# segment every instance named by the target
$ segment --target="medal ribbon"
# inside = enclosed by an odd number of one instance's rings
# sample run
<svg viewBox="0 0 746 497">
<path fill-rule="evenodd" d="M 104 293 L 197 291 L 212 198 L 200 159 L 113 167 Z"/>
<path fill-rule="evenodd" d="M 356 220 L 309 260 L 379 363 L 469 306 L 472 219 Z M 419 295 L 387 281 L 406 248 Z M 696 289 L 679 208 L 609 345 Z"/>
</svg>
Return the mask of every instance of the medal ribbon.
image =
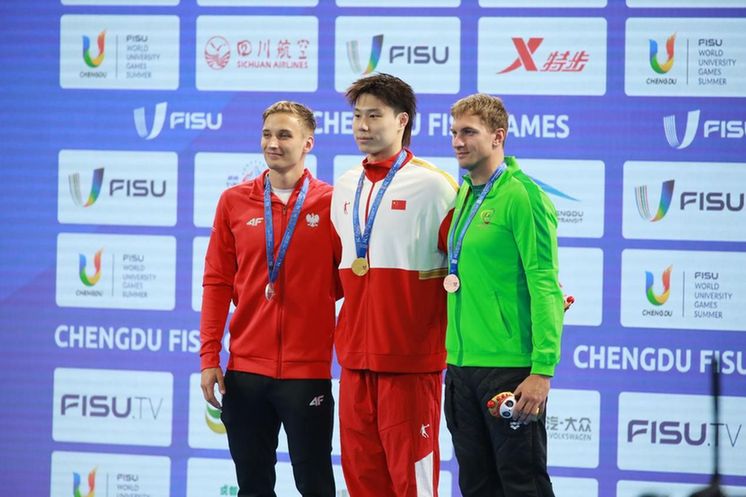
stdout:
<svg viewBox="0 0 746 497">
<path fill-rule="evenodd" d="M 354 198 L 353 215 L 353 228 L 355 240 L 356 254 L 358 258 L 364 258 L 367 253 L 372 229 L 376 215 L 384 194 L 396 173 L 401 167 L 407 155 L 406 151 L 402 149 L 395 162 L 387 173 L 370 209 L 366 223 L 364 233 L 361 233 L 359 214 L 359 205 L 365 178 L 365 170 L 361 172 Z"/>
<path fill-rule="evenodd" d="M 277 279 L 283 262 L 303 204 L 308 190 L 309 182 L 308 176 L 305 178 L 293 208 L 288 225 L 283 235 L 278 252 L 276 262 L 274 258 L 274 229 L 272 216 L 271 199 L 271 186 L 269 180 L 269 175 L 265 176 L 264 195 L 265 233 L 266 252 L 269 282 L 273 284 Z"/>
<path fill-rule="evenodd" d="M 449 274 L 458 275 L 458 261 L 466 232 L 477 212 L 496 181 L 507 168 L 503 163 L 490 177 L 484 188 L 472 207 L 458 235 L 458 238 L 454 248 L 454 238 L 461 218 L 463 213 L 463 209 L 458 212 L 458 218 L 454 218 L 452 222 L 452 229 L 449 234 L 448 241 L 449 265 Z"/>
</svg>

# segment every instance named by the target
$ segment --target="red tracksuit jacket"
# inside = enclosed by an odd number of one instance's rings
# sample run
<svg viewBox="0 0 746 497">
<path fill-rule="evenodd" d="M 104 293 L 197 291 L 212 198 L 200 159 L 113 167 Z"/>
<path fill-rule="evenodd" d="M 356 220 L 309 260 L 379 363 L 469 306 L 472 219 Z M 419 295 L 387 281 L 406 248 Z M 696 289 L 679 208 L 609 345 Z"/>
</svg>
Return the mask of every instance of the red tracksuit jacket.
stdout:
<svg viewBox="0 0 746 497">
<path fill-rule="evenodd" d="M 229 325 L 230 339 L 228 369 L 259 374 L 280 379 L 331 378 L 332 341 L 335 323 L 335 303 L 339 290 L 333 233 L 330 220 L 331 186 L 311 177 L 306 169 L 285 206 L 276 196 L 272 196 L 275 259 L 304 178 L 310 178 L 309 189 L 275 287 L 276 295 L 268 302 L 264 292 L 268 279 L 265 240 L 263 197 L 265 172 L 260 177 L 227 189 L 219 200 L 206 257 L 203 284 L 204 289 L 201 320 L 201 368 L 219 367 L 219 354 L 227 315 L 231 299 L 236 307 Z"/>
</svg>

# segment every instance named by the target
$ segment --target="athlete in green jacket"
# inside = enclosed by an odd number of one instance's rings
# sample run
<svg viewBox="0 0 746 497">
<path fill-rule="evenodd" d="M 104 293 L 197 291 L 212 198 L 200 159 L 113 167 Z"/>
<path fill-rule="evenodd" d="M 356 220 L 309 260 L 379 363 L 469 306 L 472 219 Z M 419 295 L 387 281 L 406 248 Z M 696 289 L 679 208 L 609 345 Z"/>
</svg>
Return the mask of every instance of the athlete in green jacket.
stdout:
<svg viewBox="0 0 746 497">
<path fill-rule="evenodd" d="M 504 144 L 508 127 L 507 114 L 499 98 L 478 93 L 458 101 L 452 108 L 452 142 L 459 165 L 468 171 L 458 196 L 449 238 L 449 273 L 444 282 L 448 294 L 447 362 L 445 412 L 460 470 L 459 483 L 463 497 L 503 495 L 507 497 L 553 496 L 546 465 L 545 405 L 555 367 L 559 360 L 564 302 L 558 279 L 556 210 L 544 192 L 519 167 L 514 157 L 504 157 Z M 516 400 L 512 418 L 492 417 L 487 408 L 488 401 L 505 390 L 513 392 Z"/>
<path fill-rule="evenodd" d="M 513 157 L 504 157 L 505 170 L 495 182 L 466 232 L 458 263 L 458 275 L 463 283 L 459 291 L 448 295 L 447 363 L 459 366 L 508 367 L 530 367 L 533 374 L 552 376 L 559 360 L 564 301 L 558 282 L 556 211 L 546 194 L 521 170 Z M 467 215 L 484 185 L 474 187 L 472 178 L 468 174 L 458 194 L 454 218 L 460 222 L 451 228 L 457 234 L 463 229 Z"/>
</svg>

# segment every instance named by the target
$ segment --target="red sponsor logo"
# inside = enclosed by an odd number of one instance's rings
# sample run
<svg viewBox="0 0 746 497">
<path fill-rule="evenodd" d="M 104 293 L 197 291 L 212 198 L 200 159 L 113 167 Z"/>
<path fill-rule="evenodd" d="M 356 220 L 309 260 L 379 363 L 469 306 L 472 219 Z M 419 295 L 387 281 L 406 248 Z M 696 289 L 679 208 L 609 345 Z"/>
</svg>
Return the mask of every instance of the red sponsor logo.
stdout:
<svg viewBox="0 0 746 497">
<path fill-rule="evenodd" d="M 231 53 L 229 44 L 227 40 L 220 36 L 212 36 L 207 42 L 205 46 L 204 53 L 205 60 L 209 68 L 216 70 L 221 70 L 225 68 L 229 61 Z"/>
<path fill-rule="evenodd" d="M 522 38 L 512 38 L 513 43 L 519 56 L 508 66 L 497 73 L 500 74 L 511 72 L 521 67 L 530 72 L 582 72 L 589 61 L 590 55 L 584 50 L 573 52 L 568 50 L 564 51 L 554 51 L 550 52 L 545 62 L 539 67 L 533 57 L 535 53 L 543 41 L 543 38 L 529 38 L 527 42 Z"/>
</svg>

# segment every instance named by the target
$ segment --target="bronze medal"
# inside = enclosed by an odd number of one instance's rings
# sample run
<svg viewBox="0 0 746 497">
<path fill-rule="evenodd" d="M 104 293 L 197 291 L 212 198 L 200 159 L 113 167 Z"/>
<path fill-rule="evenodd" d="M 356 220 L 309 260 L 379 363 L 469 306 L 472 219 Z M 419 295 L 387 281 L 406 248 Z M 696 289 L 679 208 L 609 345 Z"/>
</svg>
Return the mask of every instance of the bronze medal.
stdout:
<svg viewBox="0 0 746 497">
<path fill-rule="evenodd" d="M 445 289 L 448 293 L 455 293 L 460 287 L 460 281 L 457 275 L 453 274 L 449 274 L 444 278 L 443 285 Z"/>
<path fill-rule="evenodd" d="M 270 300 L 274 297 L 275 293 L 274 287 L 272 283 L 270 281 L 265 287 L 265 297 L 268 301 Z"/>
</svg>

